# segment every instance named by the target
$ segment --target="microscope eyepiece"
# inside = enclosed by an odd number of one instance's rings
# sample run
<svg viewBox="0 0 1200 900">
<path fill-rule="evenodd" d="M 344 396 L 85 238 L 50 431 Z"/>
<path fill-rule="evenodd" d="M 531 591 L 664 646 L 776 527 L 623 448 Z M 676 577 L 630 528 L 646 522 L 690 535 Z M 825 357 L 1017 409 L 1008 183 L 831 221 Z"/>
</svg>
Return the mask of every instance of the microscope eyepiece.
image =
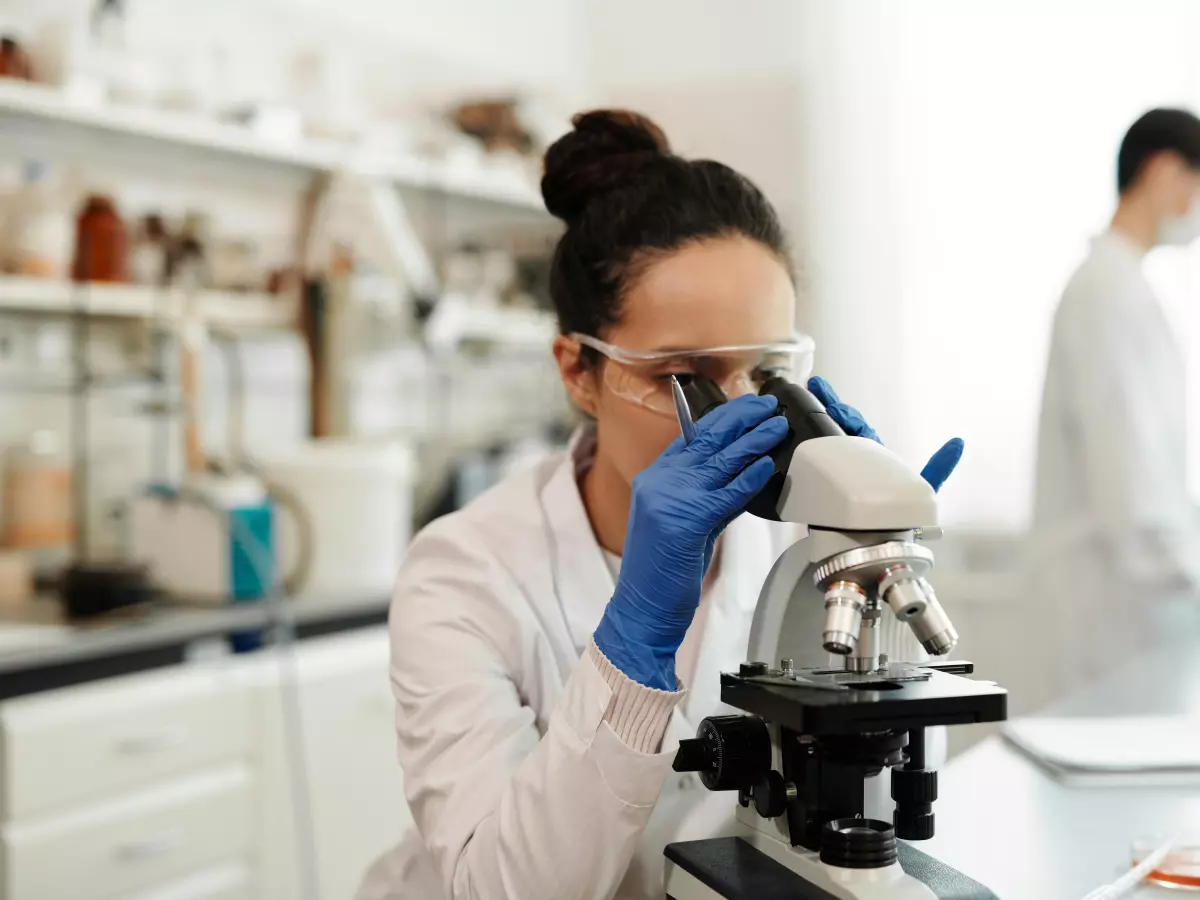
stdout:
<svg viewBox="0 0 1200 900">
<path fill-rule="evenodd" d="M 759 396 L 775 396 L 779 402 L 778 413 L 788 419 L 789 433 L 770 454 L 775 466 L 775 473 L 766 486 L 747 506 L 747 511 L 758 517 L 774 521 L 780 521 L 778 506 L 793 455 L 798 445 L 812 438 L 844 435 L 844 431 L 828 414 L 820 400 L 804 387 L 777 376 L 767 379 L 759 390 Z"/>
</svg>

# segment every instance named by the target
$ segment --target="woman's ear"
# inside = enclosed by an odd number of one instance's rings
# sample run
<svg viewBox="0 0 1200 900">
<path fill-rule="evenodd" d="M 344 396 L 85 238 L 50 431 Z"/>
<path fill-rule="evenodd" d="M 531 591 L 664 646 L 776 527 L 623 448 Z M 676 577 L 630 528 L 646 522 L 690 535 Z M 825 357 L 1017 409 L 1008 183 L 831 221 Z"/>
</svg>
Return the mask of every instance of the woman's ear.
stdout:
<svg viewBox="0 0 1200 900">
<path fill-rule="evenodd" d="M 595 419 L 597 402 L 596 379 L 596 369 L 583 358 L 581 345 L 563 334 L 554 338 L 553 351 L 564 386 L 573 403 L 584 413 Z"/>
</svg>

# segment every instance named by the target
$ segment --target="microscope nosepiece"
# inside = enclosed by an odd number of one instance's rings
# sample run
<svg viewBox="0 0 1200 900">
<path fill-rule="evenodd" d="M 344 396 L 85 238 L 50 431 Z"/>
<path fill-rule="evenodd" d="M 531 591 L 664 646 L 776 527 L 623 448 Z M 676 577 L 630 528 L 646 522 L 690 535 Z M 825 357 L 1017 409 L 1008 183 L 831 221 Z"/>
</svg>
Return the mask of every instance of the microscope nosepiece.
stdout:
<svg viewBox="0 0 1200 900">
<path fill-rule="evenodd" d="M 853 652 L 857 643 L 861 625 L 863 611 L 867 602 L 867 596 L 863 588 L 851 582 L 840 581 L 831 585 L 825 593 L 825 608 L 826 612 L 823 636 L 823 646 L 826 651 L 834 654 L 846 656 Z"/>
</svg>

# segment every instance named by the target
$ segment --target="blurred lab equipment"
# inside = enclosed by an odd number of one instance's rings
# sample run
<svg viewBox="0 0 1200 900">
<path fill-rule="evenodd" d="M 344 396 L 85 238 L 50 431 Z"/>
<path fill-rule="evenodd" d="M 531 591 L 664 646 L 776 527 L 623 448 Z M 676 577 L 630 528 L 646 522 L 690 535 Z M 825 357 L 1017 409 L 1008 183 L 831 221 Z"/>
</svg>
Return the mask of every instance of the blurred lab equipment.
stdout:
<svg viewBox="0 0 1200 900">
<path fill-rule="evenodd" d="M 1139 859 L 1137 852 L 1138 845 L 1135 845 L 1135 858 L 1133 868 L 1112 883 L 1102 886 L 1088 893 L 1082 900 L 1118 900 L 1129 895 L 1133 891 L 1144 881 L 1151 878 L 1168 857 L 1176 843 L 1173 838 L 1154 847 L 1145 849 Z"/>
<path fill-rule="evenodd" d="M 0 610 L 12 610 L 21 608 L 32 599 L 34 592 L 34 574 L 29 555 L 20 550 L 0 550 Z"/>
<path fill-rule="evenodd" d="M 167 280 L 170 242 L 165 223 L 161 215 L 152 212 L 142 217 L 130 254 L 129 267 L 132 280 L 138 284 L 150 286 L 162 286 Z"/>
<path fill-rule="evenodd" d="M 96 0 L 91 22 L 91 53 L 105 85 L 107 99 L 115 103 L 150 107 L 156 103 L 161 89 L 160 77 L 150 60 L 131 44 L 124 0 Z"/>
<path fill-rule="evenodd" d="M 68 273 L 72 239 L 72 225 L 67 206 L 50 180 L 46 164 L 40 160 L 26 160 L 21 185 L 5 204 L 2 257 L 2 270 L 22 275 L 44 278 L 65 278 Z"/>
<path fill-rule="evenodd" d="M 3 491 L 4 507 L 4 546 L 26 552 L 38 574 L 47 575 L 55 573 L 68 562 L 74 537 L 70 464 L 58 435 L 49 430 L 38 430 L 25 442 L 8 448 L 4 455 Z"/>
<path fill-rule="evenodd" d="M 1011 720 L 1003 729 L 1004 737 L 1059 781 L 1074 786 L 1200 786 L 1200 717 L 1176 716 L 1139 716 L 1102 718 L 1033 716 Z"/>
<path fill-rule="evenodd" d="M 425 466 L 427 477 L 437 476 L 441 477 L 441 489 L 427 496 L 419 496 L 416 523 L 419 529 L 440 517 L 462 508 L 474 499 L 515 472 L 528 468 L 566 446 L 569 436 L 564 428 L 550 426 L 541 434 L 534 434 L 491 442 L 482 447 L 462 448 L 439 469 L 430 465 Z"/>
<path fill-rule="evenodd" d="M 0 78 L 4 77 L 25 80 L 32 80 L 33 76 L 32 68 L 28 54 L 20 43 L 12 37 L 7 35 L 0 38 Z"/>
<path fill-rule="evenodd" d="M 1129 883 L 1134 884 L 1143 879 L 1148 883 L 1171 889 L 1187 891 L 1200 891 L 1200 844 L 1181 840 L 1178 836 L 1165 840 L 1136 840 L 1130 850 L 1134 867 L 1127 876 Z M 1099 895 L 1094 900 L 1109 900 L 1110 895 Z"/>
<path fill-rule="evenodd" d="M 511 99 L 498 100 L 482 100 L 463 103 L 454 110 L 453 118 L 456 125 L 462 132 L 480 140 L 487 151 L 509 150 L 524 154 L 533 150 L 533 139 L 519 119 L 516 101 Z"/>
<path fill-rule="evenodd" d="M 93 194 L 87 197 L 77 219 L 74 261 L 72 265 L 72 276 L 75 281 L 86 282 L 123 282 L 127 280 L 126 254 L 127 246 L 125 225 L 117 211 L 114 201 L 106 195 Z"/>
<path fill-rule="evenodd" d="M 132 502 L 130 513 L 131 557 L 148 568 L 154 587 L 175 598 L 208 605 L 260 599 L 271 589 L 275 574 L 276 547 L 274 506 L 263 481 L 248 474 L 222 475 L 192 472 L 178 485 L 153 485 Z"/>
<path fill-rule="evenodd" d="M 167 268 L 167 279 L 173 285 L 191 291 L 207 288 L 212 284 L 212 271 L 209 255 L 212 242 L 209 218 L 201 212 L 191 210 L 185 216 L 179 231 L 171 242 Z"/>
<path fill-rule="evenodd" d="M 356 72 L 343 55 L 329 52 L 329 47 L 299 53 L 294 60 L 290 70 L 292 91 L 296 104 L 303 118 L 305 131 L 308 135 L 319 138 L 356 139 L 364 130 L 367 117 L 361 100 L 362 92 L 355 77 Z"/>
<path fill-rule="evenodd" d="M 105 615 L 114 611 L 136 607 L 154 600 L 157 595 L 149 580 L 147 571 L 141 564 L 115 560 L 74 562 L 63 570 L 58 580 L 58 590 L 67 618 L 82 620 Z"/>
<path fill-rule="evenodd" d="M 414 462 L 410 447 L 394 442 L 371 444 L 363 442 L 325 439 L 268 454 L 256 459 L 256 466 L 273 490 L 285 493 L 304 514 L 310 533 L 307 543 L 300 538 L 302 523 L 284 512 L 278 523 L 278 550 L 282 568 L 289 570 L 305 565 L 303 584 L 297 587 L 298 594 L 351 600 L 390 594 L 396 571 L 411 533 Z"/>
<path fill-rule="evenodd" d="M 926 885 L 954 883 L 960 898 L 995 898 L 986 888 L 904 842 L 932 838 L 938 777 L 927 756 L 926 731 L 937 726 L 1004 720 L 1007 692 L 991 683 L 969 681 L 970 663 L 921 663 L 889 659 L 881 650 L 881 619 L 890 612 L 913 632 L 927 653 L 944 656 L 957 644 L 957 634 L 926 580 L 934 556 L 922 541 L 938 533 L 936 501 L 931 484 L 875 441 L 846 435 L 814 394 L 778 378 L 762 388 L 778 397 L 791 432 L 772 455 L 780 478 L 764 491 L 770 517 L 809 525 L 808 535 L 787 550 L 771 570 L 755 608 L 748 655 L 739 672 L 721 674 L 721 701 L 747 714 L 713 717 L 703 720 L 694 739 L 681 741 L 674 770 L 698 773 L 709 790 L 738 792 L 736 836 L 667 845 L 666 892 L 676 899 L 743 895 L 750 883 L 803 897 L 815 888 L 836 897 L 926 896 Z M 894 809 L 887 822 L 877 818 L 887 807 L 878 773 L 890 767 Z M 842 656 L 842 666 L 830 666 L 822 650 Z"/>
<path fill-rule="evenodd" d="M 266 285 L 266 276 L 260 269 L 258 263 L 258 246 L 254 241 L 241 239 L 223 239 L 215 242 L 211 254 L 211 276 L 213 287 L 222 290 L 241 291 L 262 290 Z"/>
</svg>

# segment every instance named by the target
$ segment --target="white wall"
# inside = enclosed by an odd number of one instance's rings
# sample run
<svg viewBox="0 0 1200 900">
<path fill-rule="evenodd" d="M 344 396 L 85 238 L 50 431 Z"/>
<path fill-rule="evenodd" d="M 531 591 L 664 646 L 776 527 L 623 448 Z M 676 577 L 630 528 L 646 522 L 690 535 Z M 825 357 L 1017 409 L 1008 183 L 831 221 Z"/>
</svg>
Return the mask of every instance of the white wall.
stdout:
<svg viewBox="0 0 1200 900">
<path fill-rule="evenodd" d="M 711 157 L 732 165 L 756 181 L 778 207 L 786 222 L 796 219 L 794 183 L 799 143 L 798 81 L 796 75 L 800 5 L 788 0 L 744 0 L 733 5 L 723 0 L 595 0 L 587 6 L 589 103 L 634 108 L 652 117 L 665 129 L 676 151 L 685 155 Z"/>
</svg>

